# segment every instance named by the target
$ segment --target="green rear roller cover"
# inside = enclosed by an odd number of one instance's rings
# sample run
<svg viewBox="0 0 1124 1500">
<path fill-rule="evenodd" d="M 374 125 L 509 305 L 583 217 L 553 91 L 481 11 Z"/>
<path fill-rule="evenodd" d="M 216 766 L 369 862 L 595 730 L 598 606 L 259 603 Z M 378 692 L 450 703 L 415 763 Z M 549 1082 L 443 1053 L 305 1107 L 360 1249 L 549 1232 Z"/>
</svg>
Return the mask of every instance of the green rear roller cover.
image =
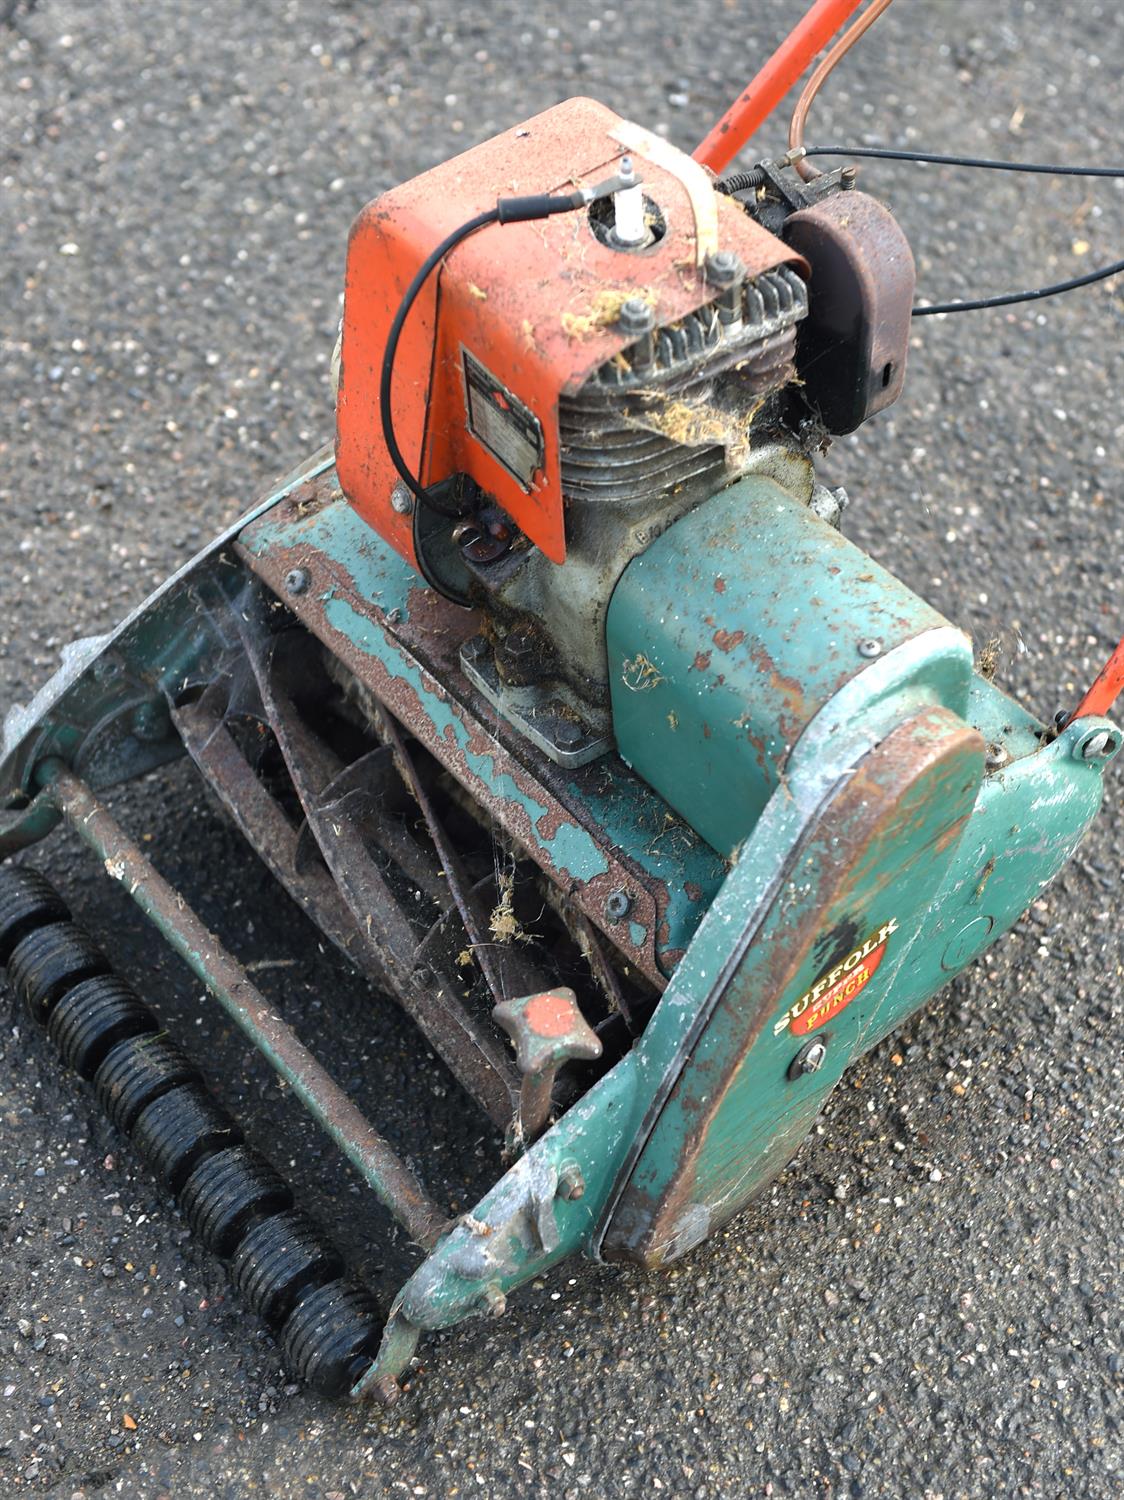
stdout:
<svg viewBox="0 0 1124 1500">
<path fill-rule="evenodd" d="M 740 480 L 672 526 L 628 566 L 610 602 L 607 635 L 614 727 L 620 754 L 717 852 L 728 856 L 749 835 L 772 792 L 780 784 L 806 726 L 834 698 L 852 719 L 877 714 L 889 724 L 924 705 L 937 704 L 965 716 L 973 672 L 970 642 L 941 615 L 772 479 L 756 476 Z"/>
</svg>

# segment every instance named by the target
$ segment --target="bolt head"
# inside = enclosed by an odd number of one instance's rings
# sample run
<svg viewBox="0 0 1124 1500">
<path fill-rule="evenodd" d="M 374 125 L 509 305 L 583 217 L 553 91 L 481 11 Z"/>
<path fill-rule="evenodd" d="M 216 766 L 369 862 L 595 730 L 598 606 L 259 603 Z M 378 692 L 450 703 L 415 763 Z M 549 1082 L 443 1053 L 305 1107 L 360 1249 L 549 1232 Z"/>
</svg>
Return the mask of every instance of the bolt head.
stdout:
<svg viewBox="0 0 1124 1500">
<path fill-rule="evenodd" d="M 572 720 L 562 719 L 558 725 L 555 735 L 555 742 L 564 749 L 571 749 L 577 746 L 584 737 L 581 726 Z"/>
<path fill-rule="evenodd" d="M 1010 762 L 1011 758 L 1009 751 L 1001 744 L 997 742 L 988 745 L 985 757 L 985 767 L 990 770 L 997 770 L 1002 768 Z"/>
<path fill-rule="evenodd" d="M 157 742 L 165 738 L 168 728 L 168 719 L 162 705 L 155 703 L 147 703 L 139 705 L 132 717 L 132 732 L 135 738 L 144 742 Z"/>
<path fill-rule="evenodd" d="M 310 584 L 310 576 L 307 570 L 303 568 L 294 568 L 287 573 L 284 582 L 285 591 L 291 596 L 297 596 L 303 594 L 308 588 Z"/>
<path fill-rule="evenodd" d="M 484 636 L 478 635 L 472 637 L 464 643 L 461 649 L 463 657 L 471 661 L 477 661 L 482 659 L 488 651 L 488 643 Z"/>
<path fill-rule="evenodd" d="M 513 660 L 522 660 L 530 656 L 533 650 L 533 643 L 529 635 L 521 631 L 512 631 L 504 639 L 503 646 L 504 654 Z"/>
<path fill-rule="evenodd" d="M 641 298 L 633 298 L 625 300 L 618 311 L 618 323 L 622 332 L 631 336 L 640 336 L 650 331 L 654 325 L 654 314 L 650 305 Z"/>
<path fill-rule="evenodd" d="M 400 482 L 394 486 L 391 495 L 391 507 L 394 512 L 401 515 L 408 515 L 412 513 L 414 508 L 414 498 L 405 485 Z"/>
<path fill-rule="evenodd" d="M 606 900 L 604 910 L 609 920 L 615 922 L 620 921 L 627 917 L 632 908 L 633 903 L 632 898 L 626 891 L 619 889 L 610 893 Z"/>
<path fill-rule="evenodd" d="M 859 654 L 865 658 L 872 659 L 876 658 L 882 654 L 883 646 L 880 640 L 873 638 L 868 638 L 859 642 L 857 647 Z"/>
</svg>

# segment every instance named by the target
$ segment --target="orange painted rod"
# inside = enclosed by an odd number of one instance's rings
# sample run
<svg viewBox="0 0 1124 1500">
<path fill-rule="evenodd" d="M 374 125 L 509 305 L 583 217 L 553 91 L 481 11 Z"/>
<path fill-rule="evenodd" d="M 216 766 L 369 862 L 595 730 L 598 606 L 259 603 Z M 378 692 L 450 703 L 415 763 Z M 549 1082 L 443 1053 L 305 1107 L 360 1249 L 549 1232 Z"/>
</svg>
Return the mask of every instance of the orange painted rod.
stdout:
<svg viewBox="0 0 1124 1500">
<path fill-rule="evenodd" d="M 1106 717 L 1124 688 L 1124 639 L 1122 639 L 1072 716 L 1070 721 L 1086 716 Z"/>
<path fill-rule="evenodd" d="M 862 0 L 815 0 L 802 19 L 781 44 L 692 154 L 695 159 L 716 173 L 721 173 L 798 80 L 811 62 L 859 5 Z"/>
</svg>

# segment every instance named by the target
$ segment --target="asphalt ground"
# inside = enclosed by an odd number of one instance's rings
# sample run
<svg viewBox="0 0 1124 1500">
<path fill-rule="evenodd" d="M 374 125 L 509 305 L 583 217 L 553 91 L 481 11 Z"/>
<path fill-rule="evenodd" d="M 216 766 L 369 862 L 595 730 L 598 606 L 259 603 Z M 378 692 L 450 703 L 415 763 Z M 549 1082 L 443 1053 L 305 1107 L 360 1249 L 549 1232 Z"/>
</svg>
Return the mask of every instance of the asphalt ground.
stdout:
<svg viewBox="0 0 1124 1500">
<path fill-rule="evenodd" d="M 571 1264 L 512 1300 L 508 1314 L 429 1342 L 396 1410 L 326 1408 L 294 1388 L 277 1352 L 80 1086 L 13 1012 L 0 1039 L 0 1493 L 66 1496 L 816 1496 L 1115 1496 L 1124 1492 L 1121 1416 L 1121 803 L 1117 772 L 1102 816 L 1075 860 L 1008 937 L 918 1017 L 854 1068 L 788 1171 L 730 1228 L 663 1275 Z M 377 192 L 565 96 L 589 92 L 690 148 L 801 9 L 796 0 L 635 6 L 261 1 L 242 5 L 22 0 L 0 40 L 0 700 L 27 699 L 70 638 L 105 629 L 331 430 L 329 366 L 348 223 Z M 918 322 L 903 400 L 825 459 L 825 478 L 850 490 L 847 531 L 985 645 L 1000 641 L 999 682 L 1045 716 L 1074 703 L 1122 630 L 1124 287 L 1116 283 L 1029 307 Z M 898 3 L 829 84 L 808 136 L 1042 159 L 1120 161 L 1124 20 L 1112 4 Z M 394 1012 L 324 953 L 182 769 L 124 791 L 115 804 L 171 877 L 258 970 L 258 979 L 433 1184 L 465 1207 L 487 1179 L 494 1141 Z M 143 989 L 378 1291 L 388 1295 L 415 1262 L 412 1251 L 86 856 L 57 836 L 38 858 Z M 1120 257 L 1123 184 L 868 165 L 862 181 L 889 199 L 916 247 L 921 290 L 932 300 L 1037 285 Z"/>
</svg>

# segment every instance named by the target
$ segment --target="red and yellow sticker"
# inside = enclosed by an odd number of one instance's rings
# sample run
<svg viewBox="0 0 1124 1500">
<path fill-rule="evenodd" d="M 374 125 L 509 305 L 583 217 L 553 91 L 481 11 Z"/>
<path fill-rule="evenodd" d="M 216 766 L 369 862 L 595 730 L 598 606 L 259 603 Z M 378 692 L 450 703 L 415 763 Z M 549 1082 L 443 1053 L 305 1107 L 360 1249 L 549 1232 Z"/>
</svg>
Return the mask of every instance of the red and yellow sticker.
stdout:
<svg viewBox="0 0 1124 1500">
<path fill-rule="evenodd" d="M 805 1035 L 823 1025 L 849 1005 L 873 977 L 885 954 L 890 936 L 898 930 L 897 919 L 891 919 L 817 980 L 815 984 L 787 1009 L 774 1026 L 774 1035 L 778 1036 L 787 1029 L 794 1035 Z"/>
</svg>

